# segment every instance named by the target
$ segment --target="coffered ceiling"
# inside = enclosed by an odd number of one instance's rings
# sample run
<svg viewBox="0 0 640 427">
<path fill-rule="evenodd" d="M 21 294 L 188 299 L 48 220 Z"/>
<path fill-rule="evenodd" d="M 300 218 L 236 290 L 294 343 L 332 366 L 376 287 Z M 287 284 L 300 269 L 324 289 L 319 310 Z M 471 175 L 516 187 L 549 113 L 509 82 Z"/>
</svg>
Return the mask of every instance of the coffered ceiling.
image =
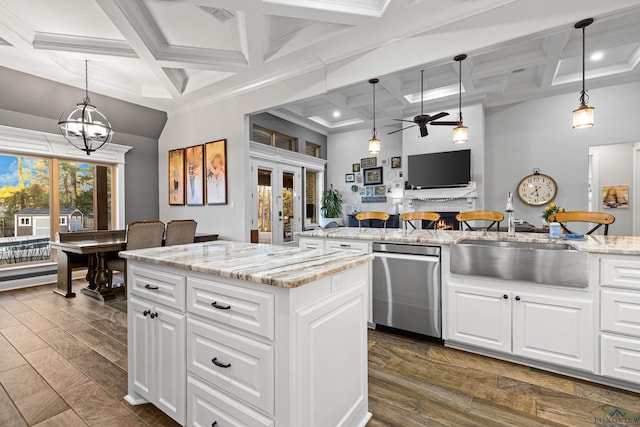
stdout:
<svg viewBox="0 0 640 427">
<path fill-rule="evenodd" d="M 518 0 L 49 0 L 0 0 L 0 65 L 70 85 L 84 88 L 84 60 L 89 59 L 89 90 L 164 111 L 179 111 L 195 103 L 214 102 L 319 69 L 341 77 L 327 84 L 329 91 L 322 96 L 273 108 L 270 112 L 325 133 L 370 126 L 372 115 L 370 77 L 381 78 L 377 90 L 377 111 L 382 126 L 390 126 L 393 118 L 413 116 L 420 111 L 420 70 L 425 69 L 425 98 L 425 112 L 457 106 L 458 67 L 451 57 L 463 52 L 469 55 L 462 67 L 463 103 L 480 102 L 491 108 L 551 94 L 576 91 L 581 69 L 581 32 L 572 28 L 574 21 L 593 15 L 597 21 L 587 29 L 587 54 L 602 52 L 602 60 L 587 62 L 588 87 L 593 87 L 640 79 L 640 8 L 636 0 L 601 1 L 591 0 L 536 1 Z"/>
</svg>

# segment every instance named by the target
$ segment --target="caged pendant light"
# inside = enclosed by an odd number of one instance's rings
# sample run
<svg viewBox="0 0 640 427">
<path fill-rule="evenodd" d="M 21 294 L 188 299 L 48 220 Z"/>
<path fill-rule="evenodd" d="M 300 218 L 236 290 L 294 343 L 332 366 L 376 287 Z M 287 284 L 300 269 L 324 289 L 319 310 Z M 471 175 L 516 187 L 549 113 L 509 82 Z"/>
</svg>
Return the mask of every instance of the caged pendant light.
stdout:
<svg viewBox="0 0 640 427">
<path fill-rule="evenodd" d="M 375 118 L 376 114 L 375 109 L 375 85 L 380 81 L 377 78 L 369 79 L 369 83 L 372 84 L 373 90 L 373 124 L 372 137 L 368 143 L 368 150 L 370 154 L 376 154 L 380 153 L 381 143 L 377 138 L 376 133 L 376 123 Z"/>
<path fill-rule="evenodd" d="M 93 152 L 102 148 L 110 142 L 113 136 L 114 131 L 106 117 L 91 103 L 88 92 L 88 61 L 85 61 L 85 97 L 82 102 L 77 104 L 70 112 L 63 112 L 58 123 L 59 128 L 62 134 L 70 144 L 89 155 Z"/>
<path fill-rule="evenodd" d="M 579 99 L 580 105 L 576 110 L 573 110 L 573 128 L 576 129 L 584 128 L 593 126 L 594 122 L 594 112 L 595 108 L 587 106 L 588 96 L 585 89 L 585 28 L 594 22 L 593 18 L 588 18 L 575 23 L 574 28 L 582 30 L 582 88 Z"/>
<path fill-rule="evenodd" d="M 453 130 L 453 143 L 458 144 L 467 143 L 467 135 L 468 127 L 464 126 L 463 122 L 463 118 L 461 110 L 462 76 L 461 68 L 463 59 L 464 61 L 467 57 L 467 54 L 461 54 L 454 57 L 454 60 L 459 63 L 459 107 L 458 124 Z"/>
</svg>

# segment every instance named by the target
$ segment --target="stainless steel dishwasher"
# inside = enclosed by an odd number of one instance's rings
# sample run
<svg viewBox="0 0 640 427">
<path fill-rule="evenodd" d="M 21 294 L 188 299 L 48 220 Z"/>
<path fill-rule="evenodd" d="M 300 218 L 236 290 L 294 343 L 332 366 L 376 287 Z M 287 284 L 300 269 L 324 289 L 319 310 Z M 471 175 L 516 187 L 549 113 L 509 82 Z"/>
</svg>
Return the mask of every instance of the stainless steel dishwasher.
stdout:
<svg viewBox="0 0 640 427">
<path fill-rule="evenodd" d="M 440 247 L 385 243 L 373 243 L 373 249 L 375 257 L 373 264 L 373 322 L 377 325 L 382 325 L 433 337 L 441 338 L 441 302 Z"/>
</svg>

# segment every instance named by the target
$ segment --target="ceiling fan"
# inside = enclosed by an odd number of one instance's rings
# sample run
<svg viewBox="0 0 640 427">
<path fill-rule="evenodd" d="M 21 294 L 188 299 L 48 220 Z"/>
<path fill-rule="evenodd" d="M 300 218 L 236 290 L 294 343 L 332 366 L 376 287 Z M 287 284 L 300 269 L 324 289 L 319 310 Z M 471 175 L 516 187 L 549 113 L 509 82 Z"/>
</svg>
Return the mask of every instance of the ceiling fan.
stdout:
<svg viewBox="0 0 640 427">
<path fill-rule="evenodd" d="M 413 120 L 395 119 L 393 120 L 414 123 L 414 125 L 399 129 L 388 133 L 391 134 L 398 132 L 417 126 L 419 126 L 420 136 L 424 137 L 428 135 L 427 124 L 449 126 L 456 126 L 460 123 L 456 121 L 435 121 L 450 114 L 449 113 L 441 112 L 432 116 L 424 114 L 424 106 L 423 97 L 424 91 L 423 87 L 424 81 L 424 70 L 421 70 L 421 114 L 414 117 Z"/>
</svg>

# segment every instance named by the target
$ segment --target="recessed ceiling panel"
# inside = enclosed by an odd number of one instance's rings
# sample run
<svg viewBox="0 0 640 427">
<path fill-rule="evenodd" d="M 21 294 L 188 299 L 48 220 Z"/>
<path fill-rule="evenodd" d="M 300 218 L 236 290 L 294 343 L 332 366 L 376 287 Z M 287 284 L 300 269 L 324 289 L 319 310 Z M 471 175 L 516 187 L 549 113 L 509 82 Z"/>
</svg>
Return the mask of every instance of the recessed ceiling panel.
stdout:
<svg viewBox="0 0 640 427">
<path fill-rule="evenodd" d="M 604 50 L 597 50 L 602 54 L 602 58 L 598 60 L 590 60 L 591 54 L 596 51 L 587 52 L 585 60 L 585 78 L 588 79 L 604 77 L 631 71 L 637 65 L 638 57 L 636 53 L 640 47 L 640 42 L 618 46 Z M 582 54 L 560 60 L 557 69 L 552 85 L 564 84 L 582 80 Z"/>
</svg>

